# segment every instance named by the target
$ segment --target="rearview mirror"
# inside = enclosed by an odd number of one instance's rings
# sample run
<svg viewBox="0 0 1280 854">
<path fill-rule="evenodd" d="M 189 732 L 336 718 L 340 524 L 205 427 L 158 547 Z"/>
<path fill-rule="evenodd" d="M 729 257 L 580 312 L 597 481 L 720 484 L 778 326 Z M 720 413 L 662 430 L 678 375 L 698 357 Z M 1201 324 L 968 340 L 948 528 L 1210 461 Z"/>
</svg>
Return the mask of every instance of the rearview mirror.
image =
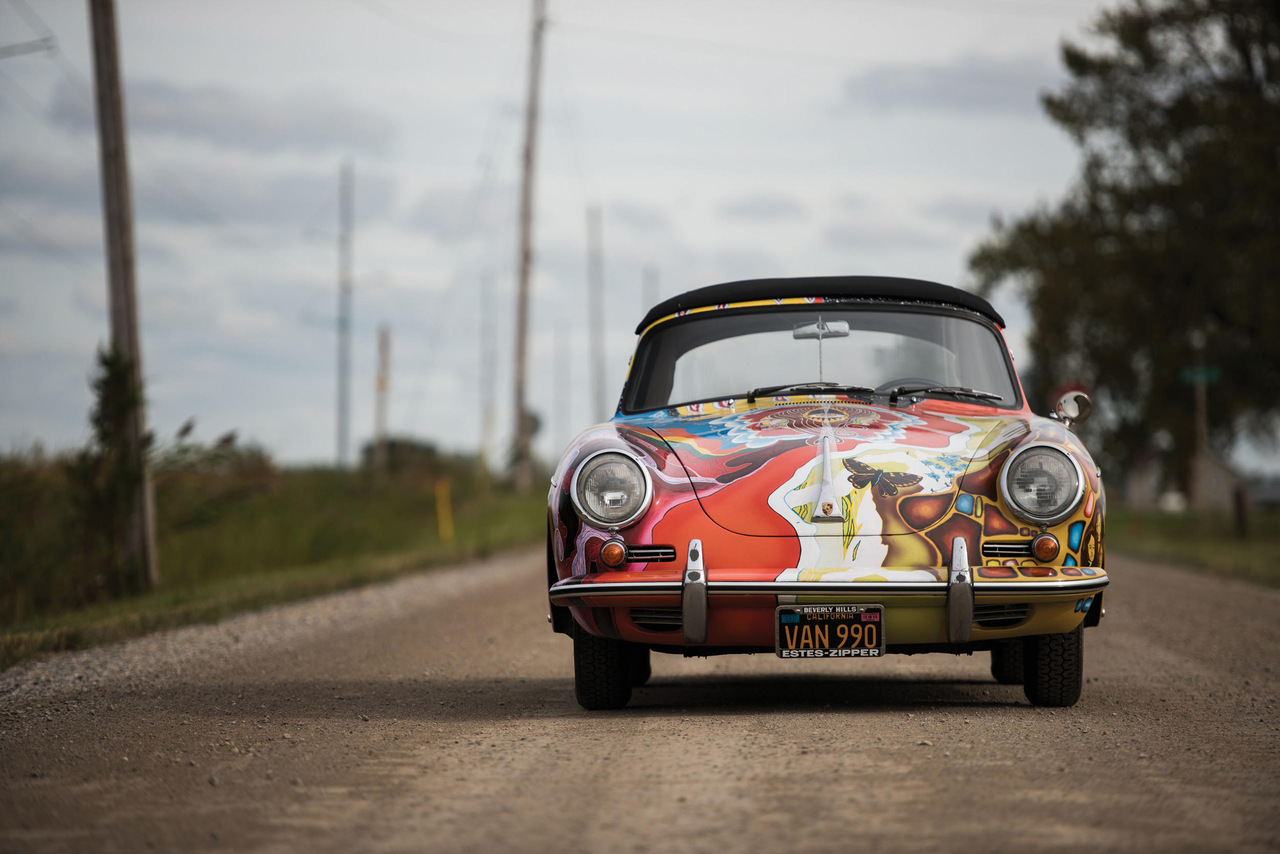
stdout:
<svg viewBox="0 0 1280 854">
<path fill-rule="evenodd" d="M 796 325 L 793 330 L 793 338 L 798 340 L 803 339 L 821 339 L 829 337 L 848 337 L 850 333 L 848 321 L 836 321 L 826 322 L 820 316 L 817 322 Z"/>
</svg>

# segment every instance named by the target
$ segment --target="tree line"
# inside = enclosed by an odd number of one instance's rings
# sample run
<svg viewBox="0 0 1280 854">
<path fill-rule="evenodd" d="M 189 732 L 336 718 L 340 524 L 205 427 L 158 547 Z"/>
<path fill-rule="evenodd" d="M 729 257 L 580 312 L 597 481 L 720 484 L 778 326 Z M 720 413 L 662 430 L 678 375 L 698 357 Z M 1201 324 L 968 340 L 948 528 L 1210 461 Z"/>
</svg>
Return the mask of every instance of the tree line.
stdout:
<svg viewBox="0 0 1280 854">
<path fill-rule="evenodd" d="M 1054 389 L 1073 382 L 1093 388 L 1103 417 L 1096 420 L 1100 453 L 1112 465 L 1124 466 L 1158 444 L 1173 450 L 1170 483 L 1185 486 L 1188 463 L 1196 447 L 1192 383 L 1208 382 L 1208 439 L 1210 448 L 1224 453 L 1242 432 L 1272 437 L 1280 414 L 1280 0 L 1128 0 L 1097 18 L 1088 45 L 1065 42 L 1060 55 L 1070 78 L 1062 90 L 1041 97 L 1046 114 L 1081 148 L 1082 166 L 1065 198 L 1008 221 L 995 219 L 992 232 L 972 253 L 968 262 L 984 294 L 1009 285 L 1025 295 L 1033 325 L 1030 341 L 1035 367 L 1028 379 L 1028 395 L 1043 406 Z"/>
</svg>

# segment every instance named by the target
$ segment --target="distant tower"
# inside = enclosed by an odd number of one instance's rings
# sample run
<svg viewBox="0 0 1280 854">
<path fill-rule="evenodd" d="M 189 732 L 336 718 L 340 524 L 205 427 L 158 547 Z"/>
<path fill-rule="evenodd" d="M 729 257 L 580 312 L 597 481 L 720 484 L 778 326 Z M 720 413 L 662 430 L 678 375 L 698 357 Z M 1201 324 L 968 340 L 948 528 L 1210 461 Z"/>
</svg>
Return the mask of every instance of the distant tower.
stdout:
<svg viewBox="0 0 1280 854">
<path fill-rule="evenodd" d="M 350 365 L 350 344 L 352 289 L 354 202 L 353 198 L 354 168 L 351 159 L 345 159 L 340 168 L 340 188 L 338 249 L 339 259 L 337 329 L 337 431 L 336 466 L 345 469 L 349 463 Z"/>
</svg>

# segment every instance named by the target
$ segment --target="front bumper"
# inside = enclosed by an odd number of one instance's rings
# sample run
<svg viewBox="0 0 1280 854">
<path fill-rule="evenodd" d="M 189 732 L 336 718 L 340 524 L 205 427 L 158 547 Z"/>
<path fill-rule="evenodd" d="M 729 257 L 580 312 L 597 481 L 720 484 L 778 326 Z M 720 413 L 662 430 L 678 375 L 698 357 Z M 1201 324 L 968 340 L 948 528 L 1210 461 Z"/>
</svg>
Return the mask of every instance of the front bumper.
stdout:
<svg viewBox="0 0 1280 854">
<path fill-rule="evenodd" d="M 560 580 L 549 588 L 551 605 L 568 606 L 588 631 L 657 646 L 762 648 L 772 645 L 774 609 L 781 604 L 880 604 L 886 608 L 886 645 L 906 648 L 954 645 L 958 648 L 1015 637 L 1068 632 L 1087 619 L 1095 623 L 1101 614 L 1101 593 L 1110 581 L 1102 568 L 1092 568 L 1096 574 L 1089 577 L 999 581 L 974 579 L 963 538 L 955 539 L 945 581 L 799 581 L 762 577 L 759 570 L 707 569 L 701 542 L 690 541 L 685 569 L 608 572 Z M 669 618 L 661 631 L 634 616 L 666 612 Z"/>
</svg>

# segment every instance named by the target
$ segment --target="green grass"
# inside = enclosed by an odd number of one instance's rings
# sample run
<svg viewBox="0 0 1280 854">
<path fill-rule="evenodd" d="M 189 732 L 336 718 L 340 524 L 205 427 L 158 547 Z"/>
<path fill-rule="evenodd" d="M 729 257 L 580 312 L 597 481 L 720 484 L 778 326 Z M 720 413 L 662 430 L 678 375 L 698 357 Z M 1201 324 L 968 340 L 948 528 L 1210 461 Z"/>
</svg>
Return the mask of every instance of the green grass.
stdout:
<svg viewBox="0 0 1280 854">
<path fill-rule="evenodd" d="M 1269 586 L 1280 587 L 1280 510 L 1256 511 L 1248 521 L 1247 534 L 1243 538 L 1237 535 L 1234 521 L 1229 514 L 1171 514 L 1133 511 L 1122 508 L 1107 508 L 1107 551 L 1188 567 L 1213 574 L 1239 578 Z"/>
<path fill-rule="evenodd" d="M 339 472 L 328 468 L 275 472 L 251 488 L 236 478 L 220 489 L 201 477 L 165 484 L 157 477 L 157 528 L 164 533 L 159 546 L 162 578 L 167 586 L 183 586 L 238 576 L 251 571 L 329 561 L 334 559 L 418 550 L 435 542 L 437 521 L 434 478 L 398 478 L 380 481 L 364 473 Z M 467 485 L 454 486 L 454 511 L 462 514 L 459 524 L 480 514 L 492 516 L 500 528 L 495 534 L 472 523 L 459 531 L 459 539 L 483 550 L 491 539 L 510 540 L 510 531 L 500 531 L 511 508 L 508 498 L 496 493 L 486 500 Z"/>
<path fill-rule="evenodd" d="M 471 559 L 541 540 L 545 524 L 545 497 L 538 495 L 520 497 L 477 481 L 471 459 L 432 458 L 429 466 L 377 478 L 368 472 L 325 469 L 278 469 L 262 453 L 197 449 L 181 459 L 172 455 L 156 468 L 157 547 L 161 579 L 157 589 L 140 596 L 112 600 L 94 583 L 95 571 L 80 547 L 71 481 L 66 477 L 65 459 L 25 453 L 0 459 L 0 548 L 0 669 L 43 652 L 76 649 L 131 638 L 159 629 L 215 620 L 234 613 L 385 580 L 430 567 Z M 437 529 L 436 482 L 450 480 L 456 538 L 442 543 Z"/>
<path fill-rule="evenodd" d="M 140 597 L 101 603 L 79 610 L 31 618 L 0 629 L 0 670 L 41 653 L 85 648 L 139 636 L 156 630 L 217 620 L 236 613 L 383 581 L 435 566 L 450 564 L 535 542 L 541 538 L 545 521 L 545 500 L 541 497 L 500 496 L 475 506 L 457 520 L 457 539 L 453 545 L 441 544 L 433 534 L 422 538 L 418 546 L 400 551 L 353 555 L 328 561 L 273 570 L 259 570 L 236 573 L 226 566 L 202 580 L 192 580 L 188 571 L 182 580 L 164 581 L 159 589 Z"/>
</svg>

